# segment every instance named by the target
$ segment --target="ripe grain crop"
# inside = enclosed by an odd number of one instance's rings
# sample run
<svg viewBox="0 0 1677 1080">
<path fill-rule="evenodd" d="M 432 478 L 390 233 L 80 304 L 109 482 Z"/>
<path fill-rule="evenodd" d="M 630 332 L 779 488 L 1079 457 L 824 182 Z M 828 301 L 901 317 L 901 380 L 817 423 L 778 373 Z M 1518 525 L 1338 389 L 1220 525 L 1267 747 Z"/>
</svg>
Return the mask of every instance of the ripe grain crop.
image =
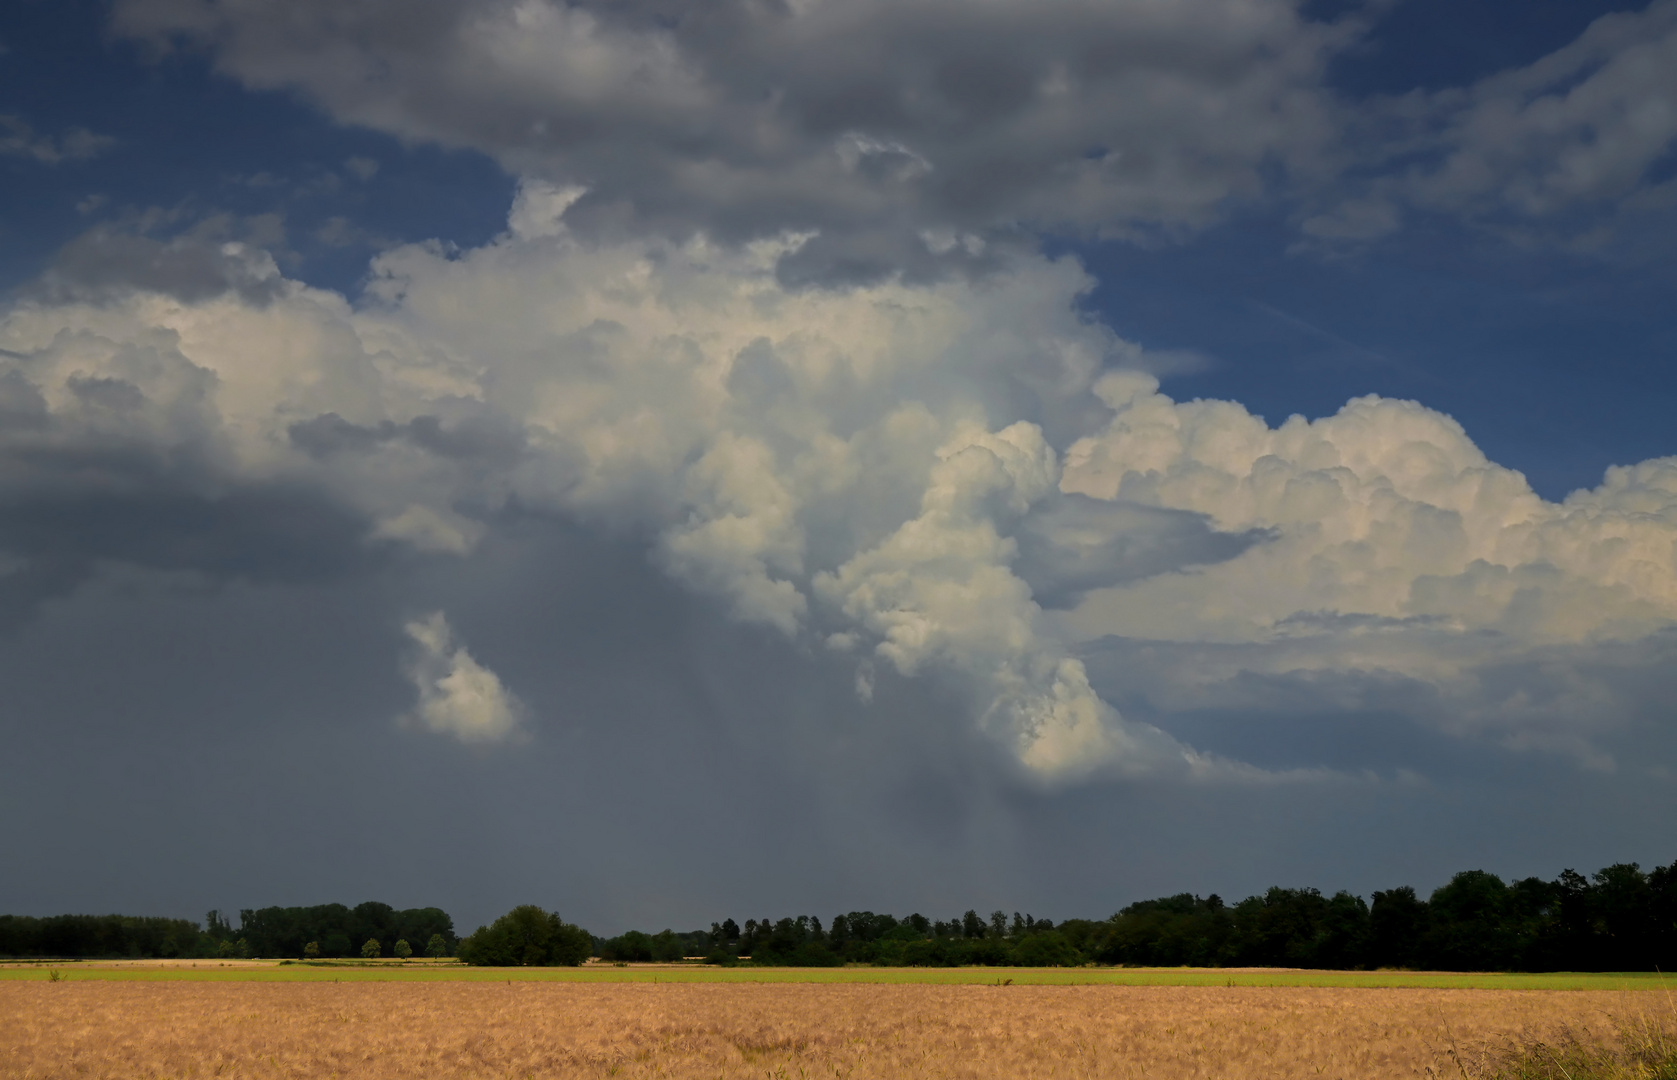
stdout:
<svg viewBox="0 0 1677 1080">
<path fill-rule="evenodd" d="M 379 1078 L 598 1077 L 724 1080 L 803 1078 L 1011 1078 L 1055 1077 L 1245 1078 L 1324 1077 L 1344 1080 L 1461 1075 L 1451 1049 L 1564 1032 L 1587 1038 L 1612 1038 L 1616 1020 L 1654 997 L 1632 993 L 1410 989 L 840 984 L 464 982 L 151 982 L 66 979 L 0 981 L 0 1075 L 15 1080 L 58 1078 Z"/>
</svg>

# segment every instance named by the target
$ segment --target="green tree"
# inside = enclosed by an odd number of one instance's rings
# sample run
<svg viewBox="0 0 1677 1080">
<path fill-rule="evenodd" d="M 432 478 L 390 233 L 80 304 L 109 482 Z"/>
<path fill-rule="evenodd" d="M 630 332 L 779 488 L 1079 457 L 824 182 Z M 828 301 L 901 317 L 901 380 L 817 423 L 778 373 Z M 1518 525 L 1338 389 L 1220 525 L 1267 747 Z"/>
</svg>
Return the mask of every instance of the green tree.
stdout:
<svg viewBox="0 0 1677 1080">
<path fill-rule="evenodd" d="M 601 950 L 602 959 L 615 962 L 651 962 L 654 958 L 654 940 L 652 936 L 641 931 L 631 930 L 605 942 Z"/>
<path fill-rule="evenodd" d="M 668 928 L 652 936 L 651 949 L 653 961 L 663 963 L 679 961 L 683 958 L 685 951 L 682 944 L 673 931 Z"/>
<path fill-rule="evenodd" d="M 1401 886 L 1391 890 L 1374 892 L 1370 916 L 1371 940 L 1370 964 L 1379 967 L 1417 968 L 1424 965 L 1424 939 L 1429 927 L 1430 913 L 1426 902 L 1418 898 L 1412 886 Z"/>
<path fill-rule="evenodd" d="M 211 937 L 219 941 L 231 938 L 233 930 L 223 917 L 219 910 L 211 910 L 206 915 L 206 933 Z"/>
<path fill-rule="evenodd" d="M 1084 930 L 1082 948 L 1099 962 L 1161 966 L 1214 966 L 1225 963 L 1236 931 L 1232 915 L 1216 893 L 1204 898 L 1185 893 L 1131 904 L 1103 924 L 1086 924 L 1081 920 L 1071 920 L 1065 925 Z M 1049 934 L 1065 936 L 1046 920 L 1033 922 L 1028 940 Z M 1065 943 L 1075 952 L 1079 945 L 1068 938 Z"/>
<path fill-rule="evenodd" d="M 314 960 L 319 958 L 321 949 L 318 943 L 311 941 L 304 946 L 303 953 L 303 958 L 309 960 Z"/>
<path fill-rule="evenodd" d="M 447 944 L 442 935 L 438 933 L 432 935 L 426 946 L 425 955 L 431 958 L 441 958 L 447 956 Z"/>
<path fill-rule="evenodd" d="M 578 966 L 592 953 L 593 939 L 588 932 L 534 905 L 522 905 L 502 916 L 489 926 L 480 928 L 460 943 L 458 955 L 465 963 L 484 966 Z"/>
<path fill-rule="evenodd" d="M 361 948 L 361 957 L 369 959 L 378 958 L 381 954 L 381 947 L 378 940 L 369 938 Z"/>
<path fill-rule="evenodd" d="M 305 907 L 273 907 L 240 911 L 239 936 L 247 939 L 255 956 L 299 956 L 308 941 L 319 943 L 322 956 L 349 956 L 357 952 L 353 942 L 370 939 L 393 942 L 400 939 L 420 944 L 439 932 L 451 947 L 454 940 L 452 919 L 439 908 L 426 908 L 397 911 L 385 904 L 369 901 L 352 909 L 339 903 Z M 227 927 L 218 917 L 217 926 Z M 233 937 L 230 931 L 221 936 Z"/>
<path fill-rule="evenodd" d="M 1650 915 L 1654 897 L 1647 878 L 1636 863 L 1612 865 L 1592 875 L 1592 899 L 1598 934 L 1597 963 L 1609 970 L 1627 970 L 1648 965 L 1648 958 L 1653 950 Z"/>
<path fill-rule="evenodd" d="M 356 905 L 349 913 L 346 929 L 352 940 L 364 940 L 393 941 L 405 935 L 397 931 L 394 922 L 394 911 L 390 905 L 375 901 L 369 901 Z"/>
<path fill-rule="evenodd" d="M 1434 891 L 1429 901 L 1431 925 L 1426 942 L 1429 966 L 1458 971 L 1510 970 L 1515 965 L 1518 940 L 1509 919 L 1513 896 L 1501 877 L 1482 870 L 1458 872 L 1449 883 Z"/>
<path fill-rule="evenodd" d="M 408 942 L 404 939 L 399 939 L 393 948 L 393 955 L 400 959 L 406 960 L 412 956 L 413 951 Z"/>
<path fill-rule="evenodd" d="M 1021 966 L 1040 967 L 1073 967 L 1083 964 L 1083 957 L 1057 932 L 1028 934 L 1014 950 L 1013 962 Z"/>
</svg>

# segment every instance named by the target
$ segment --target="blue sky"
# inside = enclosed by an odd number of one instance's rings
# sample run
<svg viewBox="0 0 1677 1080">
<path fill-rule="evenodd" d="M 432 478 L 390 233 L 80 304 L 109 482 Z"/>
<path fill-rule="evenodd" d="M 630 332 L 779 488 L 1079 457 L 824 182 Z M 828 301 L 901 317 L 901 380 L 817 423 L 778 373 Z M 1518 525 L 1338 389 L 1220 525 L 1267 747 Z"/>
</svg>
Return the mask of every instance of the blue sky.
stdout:
<svg viewBox="0 0 1677 1080">
<path fill-rule="evenodd" d="M 116 143 L 91 160 L 47 168 L 27 159 L 6 161 L 8 189 L 4 281 L 13 287 L 35 277 L 64 243 L 94 223 L 157 206 L 199 216 L 220 212 L 240 215 L 281 214 L 298 238 L 299 274 L 341 289 L 354 289 L 365 274 L 369 248 L 364 242 L 345 249 L 307 241 L 310 234 L 340 216 L 372 235 L 400 241 L 439 237 L 463 244 L 480 243 L 502 228 L 514 181 L 480 155 L 442 152 L 341 125 L 283 93 L 252 93 L 212 73 L 202 56 L 154 62 L 135 44 L 111 37 L 108 4 L 75 0 L 61 4 L 26 1 L 1 14 L 0 39 L 7 47 L 0 73 L 8 110 L 45 134 L 81 127 L 111 137 Z M 351 157 L 375 161 L 379 171 L 364 182 L 344 166 Z"/>
<path fill-rule="evenodd" d="M 391 3 L 21 0 L 0 12 L 0 420 L 0 631 L 7 639 L 0 732 L 29 779 L 0 797 L 0 858 L 59 871 L 0 884 L 0 910 L 193 910 L 334 899 L 445 904 L 468 924 L 534 898 L 603 931 L 825 905 L 896 910 L 1004 906 L 1097 915 L 1154 892 L 1435 885 L 1469 864 L 1512 875 L 1671 859 L 1659 827 L 1677 807 L 1669 658 L 1677 640 L 1676 376 L 1677 4 L 1186 0 L 1174 5 L 878 4 L 558 4 L 545 0 Z M 467 871 L 427 873 L 410 854 L 441 848 Z M 69 807 L 87 775 L 109 796 Z"/>
</svg>

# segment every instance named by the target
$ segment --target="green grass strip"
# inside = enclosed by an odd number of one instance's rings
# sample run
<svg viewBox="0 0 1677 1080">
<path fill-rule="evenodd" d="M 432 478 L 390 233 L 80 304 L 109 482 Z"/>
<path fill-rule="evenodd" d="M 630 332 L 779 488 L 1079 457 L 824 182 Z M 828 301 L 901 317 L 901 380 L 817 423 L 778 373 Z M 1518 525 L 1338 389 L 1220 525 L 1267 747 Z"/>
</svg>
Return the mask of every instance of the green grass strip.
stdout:
<svg viewBox="0 0 1677 1080">
<path fill-rule="evenodd" d="M 448 965 L 313 966 L 304 964 L 221 967 L 211 960 L 198 967 L 96 966 L 92 964 L 34 964 L 0 969 L 0 981 L 61 979 L 136 982 L 208 981 L 217 982 L 447 982 L 890 984 L 917 985 L 993 985 L 1008 979 L 1014 985 L 1057 985 L 1476 989 L 1521 990 L 1669 990 L 1672 981 L 1656 973 L 1460 973 L 1389 971 L 1231 971 L 1219 969 L 1030 968 L 742 968 L 686 967 L 480 968 Z"/>
</svg>

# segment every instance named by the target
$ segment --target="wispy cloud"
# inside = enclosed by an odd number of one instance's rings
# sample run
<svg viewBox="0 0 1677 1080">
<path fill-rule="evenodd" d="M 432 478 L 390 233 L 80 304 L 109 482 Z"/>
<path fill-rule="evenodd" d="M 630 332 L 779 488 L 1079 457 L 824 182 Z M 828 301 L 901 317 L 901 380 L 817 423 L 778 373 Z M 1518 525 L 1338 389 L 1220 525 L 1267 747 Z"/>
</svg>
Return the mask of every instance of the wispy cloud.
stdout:
<svg viewBox="0 0 1677 1080">
<path fill-rule="evenodd" d="M 0 156 L 27 158 L 48 165 L 84 161 L 97 157 L 116 145 L 117 140 L 75 126 L 56 136 L 39 133 L 27 122 L 15 114 L 0 114 Z"/>
</svg>

